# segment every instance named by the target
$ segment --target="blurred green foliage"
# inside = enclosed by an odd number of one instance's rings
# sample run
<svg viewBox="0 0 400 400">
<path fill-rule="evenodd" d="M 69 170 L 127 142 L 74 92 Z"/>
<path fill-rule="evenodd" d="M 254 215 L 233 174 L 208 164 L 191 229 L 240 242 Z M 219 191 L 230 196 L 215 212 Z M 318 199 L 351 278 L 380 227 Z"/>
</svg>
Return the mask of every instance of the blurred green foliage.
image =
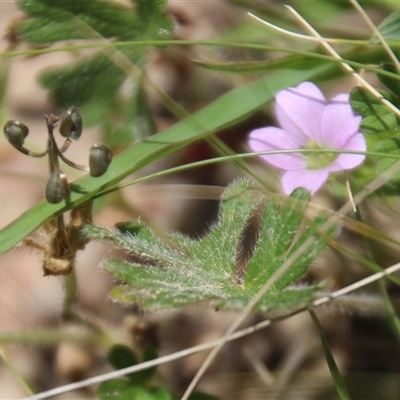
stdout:
<svg viewBox="0 0 400 400">
<path fill-rule="evenodd" d="M 142 84 L 141 73 L 146 63 L 146 57 L 151 47 L 125 46 L 117 50 L 109 44 L 113 42 L 130 42 L 142 40 L 163 40 L 171 38 L 174 26 L 172 18 L 166 14 L 166 0 L 131 1 L 126 4 L 94 0 L 90 1 L 66 1 L 32 0 L 30 1 L 18 1 L 18 5 L 25 14 L 16 30 L 17 39 L 34 45 L 47 46 L 64 41 L 96 41 L 103 40 L 105 46 L 93 54 L 83 54 L 75 61 L 61 67 L 51 68 L 41 73 L 39 79 L 44 88 L 48 89 L 57 106 L 62 107 L 74 105 L 80 108 L 86 124 L 92 125 L 104 120 L 106 115 L 111 116 L 116 104 L 122 105 L 119 99 L 120 88 L 128 77 L 130 81 L 130 92 L 127 99 L 122 106 L 124 117 L 117 128 L 108 126 L 112 133 L 109 143 L 114 146 L 125 146 L 133 141 L 155 133 L 151 113 L 148 108 L 145 92 L 141 88 Z M 108 130 L 107 137 L 111 136 Z"/>
</svg>

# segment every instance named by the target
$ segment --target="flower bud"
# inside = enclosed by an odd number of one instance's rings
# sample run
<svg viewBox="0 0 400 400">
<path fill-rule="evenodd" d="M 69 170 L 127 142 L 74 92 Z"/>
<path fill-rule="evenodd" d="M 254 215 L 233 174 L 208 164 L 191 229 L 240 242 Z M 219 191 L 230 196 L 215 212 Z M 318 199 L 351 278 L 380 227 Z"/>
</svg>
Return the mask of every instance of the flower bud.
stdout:
<svg viewBox="0 0 400 400">
<path fill-rule="evenodd" d="M 47 182 L 45 190 L 45 197 L 48 202 L 54 204 L 60 203 L 64 199 L 69 198 L 69 186 L 64 174 L 57 172 L 52 172 Z"/>
<path fill-rule="evenodd" d="M 29 134 L 29 130 L 27 126 L 16 120 L 9 120 L 5 125 L 3 129 L 6 138 L 15 148 L 20 149 L 23 147 L 24 141 Z"/>
<path fill-rule="evenodd" d="M 67 111 L 63 113 L 61 117 L 61 121 L 59 131 L 62 136 L 69 139 L 76 140 L 80 138 L 82 131 L 82 118 L 77 108 L 71 106 Z"/>
<path fill-rule="evenodd" d="M 90 151 L 89 162 L 90 175 L 94 177 L 99 177 L 105 173 L 112 160 L 112 155 L 111 151 L 107 146 L 103 145 L 98 145 L 96 144 L 92 146 Z"/>
</svg>

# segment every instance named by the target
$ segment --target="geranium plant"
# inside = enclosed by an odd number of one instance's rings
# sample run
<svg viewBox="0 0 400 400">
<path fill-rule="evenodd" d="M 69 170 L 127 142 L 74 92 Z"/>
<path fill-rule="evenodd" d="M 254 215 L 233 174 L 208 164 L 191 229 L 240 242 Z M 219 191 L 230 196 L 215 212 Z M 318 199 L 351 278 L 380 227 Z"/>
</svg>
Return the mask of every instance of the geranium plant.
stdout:
<svg viewBox="0 0 400 400">
<path fill-rule="evenodd" d="M 260 374 L 276 398 L 287 398 L 295 373 L 314 368 L 307 384 L 314 381 L 325 359 L 341 400 L 351 398 L 338 369 L 347 373 L 386 369 L 396 373 L 400 322 L 390 298 L 398 293 L 398 242 L 400 131 L 398 50 L 400 13 L 394 11 L 378 29 L 356 41 L 346 38 L 360 36 L 347 22 L 331 26 L 357 2 L 322 1 L 310 7 L 307 2 L 293 2 L 298 12 L 275 2 L 168 2 L 164 0 L 92 1 L 16 0 L 20 12 L 7 26 L 7 49 L 0 54 L 0 96 L 5 137 L 0 150 L 1 173 L 13 180 L 27 158 L 10 150 L 10 143 L 24 155 L 49 156 L 50 175 L 29 180 L 37 190 L 34 197 L 23 187 L 17 198 L 42 200 L 0 230 L 0 254 L 11 250 L 20 242 L 39 251 L 42 263 L 33 279 L 28 268 L 6 258 L 1 264 L 0 345 L 0 376 L 7 367 L 32 399 L 42 399 L 92 385 L 93 391 L 76 394 L 107 400 L 134 398 L 158 399 L 210 399 L 206 394 L 192 393 L 205 371 L 213 364 L 206 387 L 228 398 L 249 396 L 242 379 L 232 379 L 232 373 Z M 47 124 L 47 146 L 43 152 L 22 121 L 37 113 L 16 105 L 6 89 L 20 80 L 10 79 L 14 59 L 23 56 L 24 63 L 67 51 L 70 61 L 46 63 L 37 80 L 54 104 L 46 104 Z M 170 186 L 177 212 L 168 222 L 176 229 L 161 227 L 159 216 L 166 205 L 158 187 L 141 186 L 141 190 L 155 190 L 155 196 L 138 207 L 125 187 L 173 174 L 174 186 Z M 7 355 L 7 343 L 46 345 L 23 378 Z M 83 141 L 68 145 L 95 125 L 102 143 L 89 150 L 89 166 L 76 164 L 74 151 Z M 294 32 L 268 24 L 274 31 L 266 36 L 264 27 L 248 16 L 248 11 L 276 19 Z M 188 210 L 180 205 L 182 187 L 193 198 L 217 202 Z M 280 190 L 271 184 L 265 163 L 279 170 L 282 177 Z M 353 75 L 331 99 L 326 86 L 349 74 Z M 83 295 L 101 287 L 99 276 L 108 282 L 101 294 L 104 304 Z M 382 85 L 378 89 L 366 82 L 360 70 L 376 74 Z M 359 391 L 371 383 L 381 397 L 385 385 L 368 375 Z M 11 209 L 12 186 L 6 183 L 0 198 Z M 387 15 L 396 7 L 395 2 L 380 2 L 374 6 Z M 93 245 L 106 248 L 99 263 L 89 256 Z M 19 306 L 40 312 L 40 319 L 23 318 Z M 20 330 L 11 332 L 4 315 L 10 311 Z M 6 398 L 24 397 L 3 389 L 9 379 L 2 379 L 0 395 Z M 311 36 L 301 34 L 286 13 L 290 12 Z M 229 374 L 227 394 L 220 387 L 222 373 Z M 53 134 L 56 124 L 66 141 L 61 146 Z M 189 233 L 175 223 L 179 215 L 192 229 Z M 313 333 L 316 326 L 323 346 L 318 353 Z M 364 293 L 352 292 L 378 280 L 377 286 Z M 70 166 L 88 174 L 74 180 Z M 214 358 L 229 340 L 234 342 L 220 358 Z M 272 325 L 274 330 L 254 336 L 248 335 Z M 156 366 L 179 359 L 177 363 L 160 371 Z M 311 397 L 322 399 L 331 388 L 325 388 Z M 56 294 L 45 285 L 62 282 Z M 299 14 L 319 26 L 321 35 Z M 198 315 L 206 309 L 212 324 Z M 68 374 L 57 362 L 68 360 Z M 23 285 L 38 288 L 33 297 Z M 209 13 L 188 12 L 202 6 Z M 215 11 L 222 3 L 229 13 Z M 188 356 L 210 349 L 208 355 Z M 36 236 L 29 237 L 39 227 L 45 228 Z M 331 305 L 327 313 L 319 307 L 323 304 Z M 14 252 L 23 260 L 27 252 Z M 302 313 L 300 323 L 291 317 Z M 8 161 L 16 154 L 16 166 Z M 330 354 L 331 339 L 336 351 Z M 339 353 L 341 364 L 334 363 Z"/>
</svg>

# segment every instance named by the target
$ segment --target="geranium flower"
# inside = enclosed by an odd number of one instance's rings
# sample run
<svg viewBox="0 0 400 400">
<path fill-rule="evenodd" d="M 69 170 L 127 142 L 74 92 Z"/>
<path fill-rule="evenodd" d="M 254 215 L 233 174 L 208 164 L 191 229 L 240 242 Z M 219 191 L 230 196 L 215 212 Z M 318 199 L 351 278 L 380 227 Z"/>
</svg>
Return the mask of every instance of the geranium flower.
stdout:
<svg viewBox="0 0 400 400">
<path fill-rule="evenodd" d="M 257 152 L 275 150 L 300 149 L 329 149 L 363 151 L 367 150 L 364 136 L 359 131 L 361 116 L 354 112 L 349 103 L 349 94 L 339 94 L 328 103 L 317 86 L 310 82 L 304 82 L 294 88 L 290 88 L 277 93 L 275 104 L 275 115 L 281 128 L 273 127 L 267 127 L 254 130 L 249 135 L 248 144 L 252 151 Z M 313 195 L 327 179 L 330 173 L 354 168 L 363 162 L 365 155 L 336 153 L 327 153 L 302 154 L 298 153 L 266 155 L 261 156 L 263 160 L 276 167 L 285 171 L 282 177 L 283 192 L 290 194 L 295 188 L 302 187 L 308 189 Z"/>
</svg>

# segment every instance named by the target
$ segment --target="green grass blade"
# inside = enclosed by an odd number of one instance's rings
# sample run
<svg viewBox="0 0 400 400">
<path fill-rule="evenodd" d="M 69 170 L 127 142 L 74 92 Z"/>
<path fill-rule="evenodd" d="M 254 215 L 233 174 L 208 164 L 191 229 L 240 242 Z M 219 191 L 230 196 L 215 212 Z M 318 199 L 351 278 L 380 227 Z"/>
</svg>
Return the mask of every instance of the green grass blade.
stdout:
<svg viewBox="0 0 400 400">
<path fill-rule="evenodd" d="M 314 311 L 309 307 L 309 312 L 313 321 L 316 326 L 318 330 L 323 348 L 324 354 L 333 380 L 341 400 L 351 400 L 350 396 L 348 392 L 342 377 L 334 359 L 329 347 L 329 344 L 326 337 L 324 332 Z"/>
<path fill-rule="evenodd" d="M 26 236 L 45 222 L 81 204 L 105 190 L 115 185 L 129 175 L 154 161 L 212 133 L 239 122 L 269 102 L 279 90 L 289 86 L 294 86 L 323 72 L 328 67 L 324 66 L 306 71 L 284 71 L 273 74 L 263 79 L 235 89 L 225 94 L 206 107 L 168 129 L 132 146 L 115 157 L 109 169 L 103 176 L 96 178 L 87 175 L 74 182 L 71 186 L 71 195 L 68 203 L 50 204 L 43 200 L 23 214 L 10 224 L 0 231 L 0 254 L 11 249 Z"/>
</svg>

